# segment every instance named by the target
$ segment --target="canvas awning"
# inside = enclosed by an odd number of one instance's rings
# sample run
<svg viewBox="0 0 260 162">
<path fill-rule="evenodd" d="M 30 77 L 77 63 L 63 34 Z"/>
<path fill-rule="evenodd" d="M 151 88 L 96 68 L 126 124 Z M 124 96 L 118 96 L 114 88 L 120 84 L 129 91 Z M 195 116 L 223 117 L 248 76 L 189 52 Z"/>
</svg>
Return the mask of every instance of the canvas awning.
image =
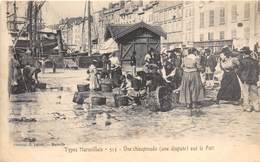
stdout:
<svg viewBox="0 0 260 162">
<path fill-rule="evenodd" d="M 107 53 L 111 53 L 119 50 L 118 45 L 113 38 L 108 39 L 100 48 L 99 51 L 101 54 Z"/>
</svg>

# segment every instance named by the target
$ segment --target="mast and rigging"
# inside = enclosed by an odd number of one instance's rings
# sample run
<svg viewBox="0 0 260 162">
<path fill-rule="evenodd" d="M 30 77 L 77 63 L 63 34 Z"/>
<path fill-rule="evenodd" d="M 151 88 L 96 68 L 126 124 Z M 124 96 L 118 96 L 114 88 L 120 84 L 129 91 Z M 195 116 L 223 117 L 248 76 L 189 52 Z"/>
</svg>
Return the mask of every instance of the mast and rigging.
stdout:
<svg viewBox="0 0 260 162">
<path fill-rule="evenodd" d="M 92 18 L 90 12 L 90 0 L 88 0 L 88 54 L 91 55 L 92 49 L 91 51 L 92 46 L 91 43 L 92 45 L 91 38 L 91 22 Z"/>
<path fill-rule="evenodd" d="M 88 33 L 88 55 L 91 55 L 92 49 L 91 51 L 92 46 L 91 37 L 91 22 L 92 20 L 91 13 L 90 0 L 86 0 L 88 1 L 85 1 L 84 13 L 82 25 L 82 35 L 81 33 L 82 42 L 81 47 L 84 53 L 86 50 L 85 34 L 85 29 L 86 13 L 86 7 L 87 9 L 87 17 Z"/>
<path fill-rule="evenodd" d="M 81 40 L 82 38 L 81 42 L 82 40 L 81 44 L 82 42 L 81 47 L 84 53 L 86 51 L 86 47 L 85 36 L 85 25 L 86 13 L 86 9 L 87 1 L 85 1 L 84 12 L 82 24 L 82 29 Z"/>
</svg>

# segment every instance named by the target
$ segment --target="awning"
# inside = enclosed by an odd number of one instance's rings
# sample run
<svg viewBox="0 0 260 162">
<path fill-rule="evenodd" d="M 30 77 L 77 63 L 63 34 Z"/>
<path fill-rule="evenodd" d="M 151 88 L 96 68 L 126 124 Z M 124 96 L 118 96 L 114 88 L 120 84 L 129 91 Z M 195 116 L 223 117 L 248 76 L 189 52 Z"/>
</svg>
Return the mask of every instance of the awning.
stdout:
<svg viewBox="0 0 260 162">
<path fill-rule="evenodd" d="M 114 40 L 115 39 L 111 38 L 109 39 L 100 47 L 99 51 L 101 54 L 106 53 L 111 53 L 119 50 L 118 45 Z"/>
</svg>

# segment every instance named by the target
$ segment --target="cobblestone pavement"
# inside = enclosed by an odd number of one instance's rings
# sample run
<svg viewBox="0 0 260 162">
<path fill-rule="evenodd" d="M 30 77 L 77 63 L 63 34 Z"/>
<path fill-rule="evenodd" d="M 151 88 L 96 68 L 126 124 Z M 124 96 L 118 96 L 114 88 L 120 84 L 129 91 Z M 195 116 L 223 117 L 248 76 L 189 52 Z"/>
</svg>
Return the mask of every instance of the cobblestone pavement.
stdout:
<svg viewBox="0 0 260 162">
<path fill-rule="evenodd" d="M 207 90 L 206 102 L 200 110 L 194 111 L 192 116 L 189 110 L 182 107 L 176 107 L 172 110 L 168 112 L 152 112 L 142 107 L 130 106 L 117 108 L 106 106 L 102 106 L 90 108 L 88 104 L 83 104 L 83 106 L 78 106 L 72 102 L 73 95 L 76 90 L 76 84 L 85 83 L 86 70 L 64 70 L 58 69 L 56 74 L 50 73 L 47 68 L 47 73 L 39 75 L 41 81 L 47 83 L 47 89 L 33 93 L 14 95 L 11 96 L 11 105 L 9 121 L 11 137 L 16 145 L 24 146 L 33 143 L 40 146 L 66 145 L 88 143 L 116 143 L 122 141 L 146 138 L 162 138 L 178 140 L 181 139 L 195 139 L 200 137 L 211 138 L 217 138 L 238 143 L 243 143 L 245 142 L 260 145 L 260 113 L 253 112 L 249 113 L 241 111 L 241 106 L 236 106 L 228 103 L 224 104 L 216 105 L 212 102 L 216 94 L 217 90 Z"/>
</svg>

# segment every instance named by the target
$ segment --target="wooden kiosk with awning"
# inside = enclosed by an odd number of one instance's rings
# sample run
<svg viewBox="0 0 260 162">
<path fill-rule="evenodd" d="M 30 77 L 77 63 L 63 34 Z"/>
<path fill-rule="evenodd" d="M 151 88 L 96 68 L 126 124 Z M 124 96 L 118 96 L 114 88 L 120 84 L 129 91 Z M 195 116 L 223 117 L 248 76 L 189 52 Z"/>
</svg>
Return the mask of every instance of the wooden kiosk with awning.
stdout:
<svg viewBox="0 0 260 162">
<path fill-rule="evenodd" d="M 133 51 L 136 51 L 136 54 L 137 66 L 141 66 L 144 65 L 144 58 L 146 53 L 152 48 L 157 52 L 160 52 L 160 45 L 161 43 L 160 38 L 162 37 L 166 38 L 166 34 L 161 27 L 157 26 L 152 26 L 145 23 L 141 22 L 133 25 L 115 25 L 109 24 L 106 29 L 105 36 L 105 40 L 110 40 L 108 39 L 113 38 L 116 42 L 117 43 L 119 48 L 119 52 L 118 56 L 120 60 L 122 65 L 124 64 L 128 64 Z"/>
</svg>

